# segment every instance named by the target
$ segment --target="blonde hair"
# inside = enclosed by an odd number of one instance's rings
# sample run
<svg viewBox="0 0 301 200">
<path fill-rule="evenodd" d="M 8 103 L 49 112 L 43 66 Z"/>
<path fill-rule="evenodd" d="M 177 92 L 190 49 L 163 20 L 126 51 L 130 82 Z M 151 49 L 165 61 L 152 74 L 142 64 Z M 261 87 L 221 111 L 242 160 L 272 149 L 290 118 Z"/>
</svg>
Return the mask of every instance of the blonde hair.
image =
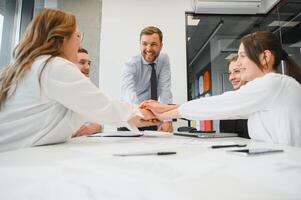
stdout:
<svg viewBox="0 0 301 200">
<path fill-rule="evenodd" d="M 37 57 L 43 55 L 50 55 L 50 58 L 46 62 L 43 67 L 44 68 L 51 58 L 61 55 L 64 38 L 69 38 L 75 32 L 76 28 L 76 19 L 74 15 L 58 9 L 45 9 L 36 16 L 33 19 L 27 28 L 23 39 L 16 47 L 13 52 L 13 59 L 10 65 L 0 71 L 0 110 L 4 103 L 8 97 L 8 93 L 13 87 L 30 69 L 32 64 Z M 39 78 L 41 78 L 41 73 Z"/>
<path fill-rule="evenodd" d="M 236 62 L 238 59 L 238 55 L 233 56 L 232 58 L 228 59 L 227 64 L 228 68 L 232 62 Z"/>
</svg>

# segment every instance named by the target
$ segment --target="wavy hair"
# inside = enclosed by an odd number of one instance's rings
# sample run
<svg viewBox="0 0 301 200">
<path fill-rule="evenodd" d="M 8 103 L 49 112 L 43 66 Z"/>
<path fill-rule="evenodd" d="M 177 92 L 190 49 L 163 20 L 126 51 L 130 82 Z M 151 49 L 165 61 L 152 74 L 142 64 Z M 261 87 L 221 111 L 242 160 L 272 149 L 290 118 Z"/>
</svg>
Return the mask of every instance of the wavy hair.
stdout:
<svg viewBox="0 0 301 200">
<path fill-rule="evenodd" d="M 62 49 L 64 38 L 70 38 L 76 29 L 76 19 L 74 15 L 58 9 L 45 9 L 36 16 L 33 19 L 27 28 L 23 38 L 21 42 L 17 45 L 13 52 L 13 58 L 11 64 L 6 67 L 0 71 L 0 110 L 4 103 L 8 97 L 8 94 L 11 94 L 14 87 L 17 83 L 30 69 L 32 64 L 36 58 L 42 55 L 50 55 L 49 59 L 45 63 L 42 69 L 40 74 L 39 79 L 41 78 L 41 74 L 46 65 L 49 61 L 51 59 L 62 54 Z"/>
</svg>

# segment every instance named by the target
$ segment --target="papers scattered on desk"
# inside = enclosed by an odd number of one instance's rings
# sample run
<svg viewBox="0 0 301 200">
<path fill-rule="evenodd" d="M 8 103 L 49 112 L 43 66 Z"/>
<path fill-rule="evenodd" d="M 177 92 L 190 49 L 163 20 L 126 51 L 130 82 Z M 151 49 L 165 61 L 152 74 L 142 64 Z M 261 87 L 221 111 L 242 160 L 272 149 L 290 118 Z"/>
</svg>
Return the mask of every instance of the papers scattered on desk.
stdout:
<svg viewBox="0 0 301 200">
<path fill-rule="evenodd" d="M 139 132 L 140 133 L 134 133 L 130 131 L 113 131 L 115 132 L 110 132 L 98 133 L 93 135 L 87 136 L 90 137 L 138 137 L 143 136 L 143 133 Z"/>
</svg>

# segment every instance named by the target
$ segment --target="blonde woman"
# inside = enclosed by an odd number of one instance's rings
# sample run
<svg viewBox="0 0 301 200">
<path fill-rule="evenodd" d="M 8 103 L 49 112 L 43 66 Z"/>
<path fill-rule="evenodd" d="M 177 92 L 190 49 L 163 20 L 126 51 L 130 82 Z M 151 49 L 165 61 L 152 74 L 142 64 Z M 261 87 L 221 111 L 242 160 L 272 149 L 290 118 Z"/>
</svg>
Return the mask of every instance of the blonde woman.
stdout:
<svg viewBox="0 0 301 200">
<path fill-rule="evenodd" d="M 156 102 L 146 102 L 140 107 L 145 107 L 151 109 L 161 120 L 183 117 L 189 119 L 232 119 L 247 118 L 249 135 L 253 139 L 280 144 L 284 144 L 301 147 L 301 75 L 300 68 L 286 52 L 282 47 L 280 42 L 274 34 L 270 32 L 258 32 L 247 35 L 242 38 L 238 54 L 238 61 L 241 68 L 241 79 L 248 82 L 237 90 L 228 92 L 221 95 L 203 98 L 187 102 L 180 106 L 162 105 Z M 276 73 L 278 64 L 279 65 L 281 60 L 285 62 L 287 67 L 289 76 Z"/>
<path fill-rule="evenodd" d="M 118 126 L 129 126 L 134 128 L 134 124 L 146 126 L 153 125 L 153 121 L 142 121 L 143 114 L 146 120 L 154 119 L 152 115 L 149 111 L 139 110 L 136 106 L 126 103 L 114 101 L 107 96 L 99 89 L 92 84 L 89 79 L 82 74 L 76 65 L 77 61 L 77 52 L 80 46 L 82 35 L 77 29 L 76 19 L 74 15 L 55 9 L 46 9 L 34 18 L 27 29 L 24 38 L 14 50 L 12 64 L 2 70 L 0 76 L 0 150 L 7 150 L 38 145 L 59 143 L 67 141 L 70 137 L 80 126 L 85 121 L 91 121 L 99 123 L 106 123 Z"/>
</svg>

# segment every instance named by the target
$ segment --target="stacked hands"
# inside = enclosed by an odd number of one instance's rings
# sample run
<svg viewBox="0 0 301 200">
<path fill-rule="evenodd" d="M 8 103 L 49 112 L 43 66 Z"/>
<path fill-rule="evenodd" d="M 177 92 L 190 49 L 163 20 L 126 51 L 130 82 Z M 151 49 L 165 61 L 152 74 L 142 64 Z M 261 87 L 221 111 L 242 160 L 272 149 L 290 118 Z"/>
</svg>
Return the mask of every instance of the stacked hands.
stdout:
<svg viewBox="0 0 301 200">
<path fill-rule="evenodd" d="M 170 122 L 166 122 L 162 123 L 163 120 L 170 120 L 174 118 L 179 118 L 180 116 L 178 112 L 178 105 L 171 105 L 161 104 L 157 101 L 152 100 L 148 100 L 143 102 L 139 105 L 139 109 L 143 116 L 144 117 L 138 116 L 136 116 L 128 121 L 134 124 L 138 127 L 152 126 L 159 125 L 158 131 L 172 132 L 173 130 L 172 123 Z M 82 125 L 79 130 L 74 133 L 71 137 L 77 137 L 87 135 L 91 135 L 97 133 L 102 132 L 103 127 L 101 125 L 93 123 L 85 123 L 87 124 Z"/>
<path fill-rule="evenodd" d="M 134 122 L 137 127 L 150 126 L 154 125 L 158 125 L 164 120 L 173 120 L 171 119 L 176 118 L 180 117 L 180 116 L 177 109 L 179 105 L 171 105 L 161 104 L 157 101 L 152 100 L 148 100 L 143 102 L 139 105 L 140 110 L 144 117 L 134 117 L 136 118 Z"/>
</svg>

